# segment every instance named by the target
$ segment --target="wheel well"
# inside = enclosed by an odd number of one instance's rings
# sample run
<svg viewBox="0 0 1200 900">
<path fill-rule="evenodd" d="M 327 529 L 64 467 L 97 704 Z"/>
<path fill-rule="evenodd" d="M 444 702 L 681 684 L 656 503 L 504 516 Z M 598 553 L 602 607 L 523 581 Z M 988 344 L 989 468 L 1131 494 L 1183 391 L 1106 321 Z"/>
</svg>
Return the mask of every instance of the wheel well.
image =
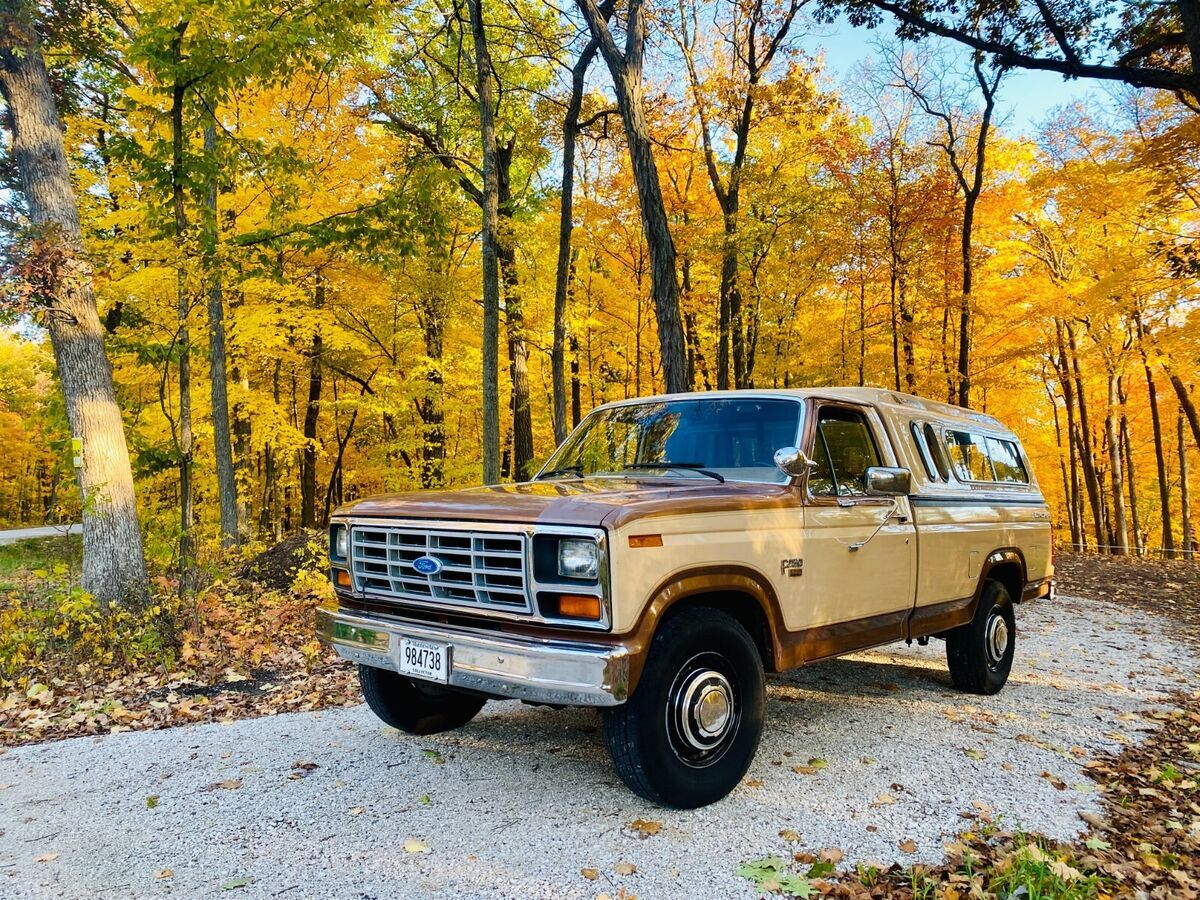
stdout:
<svg viewBox="0 0 1200 900">
<path fill-rule="evenodd" d="M 740 623 L 753 638 L 766 671 L 775 671 L 774 655 L 769 622 L 765 613 L 758 601 L 752 594 L 742 591 L 731 590 L 700 593 L 683 598 L 672 604 L 663 616 L 663 620 L 687 608 L 712 608 L 725 613 Z"/>
<path fill-rule="evenodd" d="M 1021 602 L 1024 586 L 1021 566 L 1016 561 L 1005 561 L 991 567 L 986 574 L 986 580 L 997 581 L 1005 587 L 1009 594 L 1010 598 L 1014 604 Z"/>
</svg>

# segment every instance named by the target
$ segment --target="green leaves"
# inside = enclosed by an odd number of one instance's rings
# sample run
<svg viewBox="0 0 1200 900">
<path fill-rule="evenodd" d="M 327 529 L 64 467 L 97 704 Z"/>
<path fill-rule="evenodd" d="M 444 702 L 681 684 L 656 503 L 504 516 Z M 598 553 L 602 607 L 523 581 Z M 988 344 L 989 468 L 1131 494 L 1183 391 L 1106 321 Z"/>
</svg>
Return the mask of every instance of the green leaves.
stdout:
<svg viewBox="0 0 1200 900">
<path fill-rule="evenodd" d="M 784 860 L 778 857 L 767 857 L 743 863 L 737 870 L 737 875 L 753 882 L 758 890 L 764 893 L 805 898 L 812 896 L 816 891 L 807 879 L 789 871 Z"/>
</svg>

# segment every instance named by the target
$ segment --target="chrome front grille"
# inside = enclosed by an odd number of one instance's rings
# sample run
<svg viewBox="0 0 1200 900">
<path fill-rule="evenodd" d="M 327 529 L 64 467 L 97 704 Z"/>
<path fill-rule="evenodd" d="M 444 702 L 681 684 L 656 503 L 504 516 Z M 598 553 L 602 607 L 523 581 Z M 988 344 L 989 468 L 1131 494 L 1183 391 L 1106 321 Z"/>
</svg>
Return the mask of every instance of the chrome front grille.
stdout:
<svg viewBox="0 0 1200 900">
<path fill-rule="evenodd" d="M 396 600 L 454 605 L 519 613 L 531 613 L 531 602 L 526 583 L 526 539 L 521 534 L 353 525 L 351 529 L 351 565 L 356 589 L 361 592 Z M 430 556 L 440 564 L 440 571 L 425 575 L 414 567 L 415 560 Z"/>
</svg>

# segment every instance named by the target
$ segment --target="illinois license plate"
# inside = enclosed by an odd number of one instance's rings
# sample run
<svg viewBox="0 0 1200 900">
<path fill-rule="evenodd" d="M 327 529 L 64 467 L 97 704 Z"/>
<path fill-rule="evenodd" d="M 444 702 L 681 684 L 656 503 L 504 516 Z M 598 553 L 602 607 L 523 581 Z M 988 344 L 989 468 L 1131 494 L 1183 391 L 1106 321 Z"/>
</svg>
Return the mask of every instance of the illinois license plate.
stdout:
<svg viewBox="0 0 1200 900">
<path fill-rule="evenodd" d="M 450 647 L 445 644 L 408 638 L 401 638 L 399 646 L 399 670 L 401 674 L 447 684 L 450 672 Z"/>
</svg>

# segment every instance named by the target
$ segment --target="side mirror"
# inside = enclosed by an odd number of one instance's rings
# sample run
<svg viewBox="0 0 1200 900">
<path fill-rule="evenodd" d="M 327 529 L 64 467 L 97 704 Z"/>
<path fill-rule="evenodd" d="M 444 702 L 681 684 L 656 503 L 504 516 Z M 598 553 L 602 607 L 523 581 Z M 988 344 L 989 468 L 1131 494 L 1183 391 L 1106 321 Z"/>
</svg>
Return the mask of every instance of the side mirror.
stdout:
<svg viewBox="0 0 1200 900">
<path fill-rule="evenodd" d="M 774 455 L 774 464 L 788 476 L 794 478 L 801 478 L 807 475 L 815 464 L 803 451 L 796 447 L 791 446 L 778 449 Z"/>
<path fill-rule="evenodd" d="M 907 496 L 911 490 L 911 474 L 909 469 L 877 466 L 867 468 L 864 479 L 865 494 L 876 496 Z"/>
</svg>

